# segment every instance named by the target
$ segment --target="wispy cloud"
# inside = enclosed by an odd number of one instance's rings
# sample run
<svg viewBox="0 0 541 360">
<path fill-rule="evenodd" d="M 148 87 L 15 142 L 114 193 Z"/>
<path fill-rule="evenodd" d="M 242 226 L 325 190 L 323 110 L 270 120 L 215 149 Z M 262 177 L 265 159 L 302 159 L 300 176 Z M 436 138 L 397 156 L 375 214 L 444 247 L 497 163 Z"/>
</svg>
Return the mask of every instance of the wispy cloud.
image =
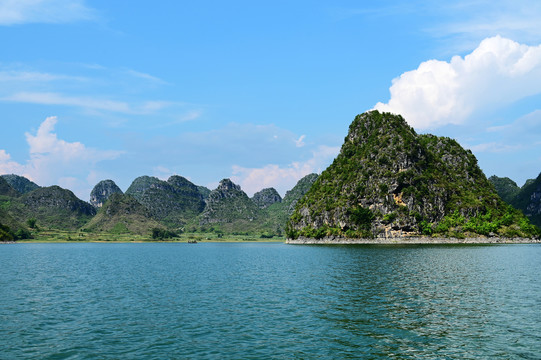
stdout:
<svg viewBox="0 0 541 360">
<path fill-rule="evenodd" d="M 44 82 L 48 82 L 64 80 L 79 81 L 83 81 L 88 80 L 84 77 L 78 76 L 73 76 L 61 74 L 48 73 L 32 71 L 0 71 L 0 82 L 37 82 L 39 83 Z"/>
<path fill-rule="evenodd" d="M 340 8 L 334 7 L 329 10 L 330 16 L 337 20 L 341 20 L 353 17 L 379 18 L 400 17 L 423 18 L 423 29 L 418 29 L 431 37 L 442 39 L 442 53 L 449 54 L 461 53 L 472 50 L 482 39 L 498 35 L 526 43 L 537 43 L 541 41 L 541 3 L 537 0 L 466 0 L 448 1 L 436 0 L 432 1 L 418 0 L 412 0 L 407 2 L 393 3 L 377 2 L 365 4 L 361 7 Z"/>
<path fill-rule="evenodd" d="M 438 13 L 439 23 L 425 30 L 433 36 L 446 37 L 457 37 L 459 41 L 466 43 L 475 41 L 498 34 L 502 36 L 512 38 L 518 41 L 527 42 L 541 42 L 541 29 L 539 25 L 541 21 L 541 3 L 536 0 L 464 0 L 460 1 L 442 3 L 438 2 L 431 6 L 431 13 Z"/>
<path fill-rule="evenodd" d="M 149 81 L 158 84 L 167 84 L 167 82 L 159 78 L 152 75 L 146 73 L 140 72 L 133 70 L 129 69 L 125 71 L 127 72 L 126 73 L 131 76 Z"/>
<path fill-rule="evenodd" d="M 106 111 L 119 113 L 139 115 L 146 115 L 155 113 L 168 107 L 177 106 L 182 106 L 185 104 L 166 101 L 145 101 L 140 104 L 134 105 L 127 102 L 89 96 L 72 96 L 51 92 L 20 92 L 0 98 L 0 101 L 7 102 L 14 102 L 35 104 L 48 105 L 56 105 L 78 107 L 86 109 Z M 193 117 L 193 114 L 188 114 L 189 118 L 184 121 L 186 121 Z"/>
<path fill-rule="evenodd" d="M 96 11 L 86 6 L 84 0 L 0 0 L 0 25 L 11 25 L 31 23 L 67 23 L 97 19 Z"/>
<path fill-rule="evenodd" d="M 511 145 L 499 142 L 491 142 L 487 143 L 483 143 L 471 146 L 470 149 L 475 153 L 485 152 L 496 153 L 513 152 L 525 148 L 521 145 Z"/>
<path fill-rule="evenodd" d="M 4 97 L 0 99 L 1 101 L 10 102 L 16 102 L 49 105 L 58 105 L 73 106 L 99 110 L 103 110 L 126 113 L 132 113 L 133 111 L 126 102 L 115 101 L 90 97 L 79 97 L 69 96 L 57 93 L 45 92 L 22 92 Z"/>
<path fill-rule="evenodd" d="M 123 68 L 119 69 L 112 69 L 100 66 L 91 66 L 84 64 L 65 64 L 66 73 L 37 70 L 29 65 L 19 64 L 0 64 L 0 102 L 7 102 L 36 104 L 50 106 L 67 106 L 81 109 L 88 113 L 102 114 L 106 112 L 134 115 L 151 115 L 160 114 L 166 116 L 160 123 L 171 124 L 193 120 L 201 115 L 201 110 L 195 105 L 180 101 L 156 99 L 149 99 L 149 93 L 163 95 L 159 88 L 167 82 L 148 74 Z"/>
</svg>

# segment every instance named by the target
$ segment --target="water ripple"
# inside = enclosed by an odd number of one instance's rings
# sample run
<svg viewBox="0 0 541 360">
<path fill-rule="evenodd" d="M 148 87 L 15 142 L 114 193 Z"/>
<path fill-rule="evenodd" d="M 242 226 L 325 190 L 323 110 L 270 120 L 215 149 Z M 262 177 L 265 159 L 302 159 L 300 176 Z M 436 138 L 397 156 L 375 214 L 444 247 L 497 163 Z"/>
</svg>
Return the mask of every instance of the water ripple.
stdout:
<svg viewBox="0 0 541 360">
<path fill-rule="evenodd" d="M 1 248 L 0 261 L 3 265 L 0 280 L 0 359 L 42 358 L 47 359 L 167 359 L 189 358 L 208 359 L 337 359 L 369 358 L 374 359 L 540 359 L 541 327 L 541 245 L 503 246 L 290 246 L 279 244 L 45 244 L 18 244 Z"/>
</svg>

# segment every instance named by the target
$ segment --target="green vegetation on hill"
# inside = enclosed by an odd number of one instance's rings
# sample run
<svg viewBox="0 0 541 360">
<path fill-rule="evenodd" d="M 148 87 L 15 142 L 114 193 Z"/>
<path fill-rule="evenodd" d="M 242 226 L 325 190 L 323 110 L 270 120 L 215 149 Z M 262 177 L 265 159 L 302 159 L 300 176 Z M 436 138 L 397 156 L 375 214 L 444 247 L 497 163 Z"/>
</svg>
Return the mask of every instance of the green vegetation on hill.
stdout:
<svg viewBox="0 0 541 360">
<path fill-rule="evenodd" d="M 85 239 L 100 240 L 108 233 L 116 240 L 131 235 L 137 238 L 144 237 L 168 238 L 173 235 L 183 236 L 184 230 L 205 234 L 204 238 L 226 239 L 231 236 L 267 239 L 282 236 L 287 218 L 292 209 L 292 205 L 306 192 L 317 175 L 313 174 L 301 180 L 297 186 L 286 194 L 283 205 L 279 194 L 273 188 L 265 189 L 255 196 L 256 202 L 249 198 L 239 187 L 228 180 L 224 180 L 219 188 L 212 192 L 207 188 L 195 185 L 181 176 L 172 176 L 166 181 L 146 176 L 135 179 L 125 195 L 111 180 L 100 181 L 92 190 L 90 198 L 95 207 L 76 198 L 72 192 L 57 186 L 38 188 L 23 195 L 11 187 L 4 178 L 0 176 L 0 206 L 1 242 L 30 237 L 30 230 L 40 241 L 59 232 L 71 232 L 84 231 L 76 234 L 78 240 Z M 23 177 L 13 176 L 21 184 L 27 183 Z"/>
<path fill-rule="evenodd" d="M 33 182 L 22 176 L 11 174 L 7 175 L 0 176 L 7 181 L 11 187 L 18 191 L 21 194 L 25 194 L 39 188 L 39 186 Z"/>
<path fill-rule="evenodd" d="M 489 179 L 502 199 L 526 215 L 534 225 L 541 227 L 541 173 L 537 179 L 528 179 L 520 189 L 515 182 L 508 178 L 500 178 L 496 176 L 491 176 Z"/>
<path fill-rule="evenodd" d="M 507 177 L 501 178 L 494 175 L 489 177 L 489 181 L 493 184 L 496 191 L 501 198 L 507 203 L 511 203 L 514 198 L 516 197 L 520 190 L 517 184 L 512 180 Z"/>
<path fill-rule="evenodd" d="M 211 190 L 204 186 L 197 186 L 197 188 L 199 192 L 203 197 L 204 200 L 208 199 L 209 194 L 210 196 Z"/>
<path fill-rule="evenodd" d="M 159 180 L 158 178 L 146 176 L 142 176 L 134 180 L 126 192 L 126 194 L 132 196 L 149 210 L 151 215 L 156 219 L 165 224 L 171 227 L 179 227 L 202 212 L 205 206 L 203 196 L 199 191 L 198 187 L 184 178 L 179 176 L 172 176 L 166 181 Z"/>
<path fill-rule="evenodd" d="M 0 207 L 0 241 L 4 242 L 25 239 L 29 239 L 33 237 L 30 232 L 25 226 L 14 219 L 7 211 Z"/>
<path fill-rule="evenodd" d="M 319 177 L 307 193 L 298 203 L 287 225 L 287 235 L 292 238 L 302 236 L 311 238 L 336 237 L 362 238 L 431 235 L 460 237 L 483 235 L 517 237 L 529 237 L 537 235 L 537 230 L 523 215 L 506 204 L 501 200 L 478 166 L 477 161 L 471 151 L 463 149 L 455 140 L 431 135 L 419 135 L 398 115 L 371 111 L 357 116 L 351 124 L 340 153 L 334 161 Z"/>
<path fill-rule="evenodd" d="M 11 197 L 16 197 L 20 196 L 20 193 L 16 190 L 2 177 L 0 177 L 0 196 Z"/>
<path fill-rule="evenodd" d="M 71 191 L 54 186 L 37 189 L 25 194 L 18 198 L 3 204 L 5 208 L 14 217 L 20 221 L 26 222 L 30 219 L 35 218 L 38 226 L 50 228 L 72 230 L 78 229 L 91 219 L 96 213 L 95 209 L 89 204 L 77 198 Z"/>
<path fill-rule="evenodd" d="M 151 217 L 150 212 L 134 198 L 129 195 L 114 193 L 109 198 L 94 217 L 84 226 L 83 230 L 93 232 L 106 232 L 114 234 L 128 234 L 149 235 L 154 228 L 163 229 L 164 227 Z"/>
<path fill-rule="evenodd" d="M 261 224 L 259 217 L 261 213 L 257 206 L 238 185 L 234 184 L 230 179 L 223 179 L 217 188 L 210 193 L 204 210 L 198 218 L 199 226 L 216 228 L 228 233 L 232 233 L 239 231 L 250 233 L 260 230 Z"/>
<path fill-rule="evenodd" d="M 292 214 L 298 201 L 306 194 L 318 177 L 318 174 L 312 173 L 307 175 L 300 179 L 297 183 L 291 190 L 287 191 L 282 202 L 288 217 Z"/>
<path fill-rule="evenodd" d="M 522 210 L 524 214 L 530 218 L 531 222 L 541 227 L 541 173 L 537 178 L 531 181 L 527 181 L 525 184 L 511 201 L 511 204 L 516 208 Z"/>
<path fill-rule="evenodd" d="M 293 212 L 296 204 L 310 188 L 317 178 L 317 174 L 312 173 L 300 179 L 292 189 L 286 192 L 286 194 L 281 202 L 277 202 L 269 206 L 263 210 L 263 215 L 259 217 L 263 220 L 262 226 L 264 234 L 269 234 L 277 236 L 282 236 L 285 231 L 285 226 L 289 217 Z"/>
</svg>

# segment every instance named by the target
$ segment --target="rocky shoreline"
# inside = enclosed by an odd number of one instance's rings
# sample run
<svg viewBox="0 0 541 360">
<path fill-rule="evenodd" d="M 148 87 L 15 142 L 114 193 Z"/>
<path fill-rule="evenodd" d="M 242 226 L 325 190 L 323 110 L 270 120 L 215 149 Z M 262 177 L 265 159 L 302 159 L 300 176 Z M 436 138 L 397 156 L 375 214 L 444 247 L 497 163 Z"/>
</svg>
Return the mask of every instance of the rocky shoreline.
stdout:
<svg viewBox="0 0 541 360">
<path fill-rule="evenodd" d="M 371 239 L 367 238 L 361 239 L 354 239 L 335 237 L 325 237 L 320 239 L 316 239 L 303 237 L 299 237 L 298 239 L 287 239 L 285 244 L 293 244 L 297 245 L 310 244 L 332 245 L 365 244 L 395 244 L 400 245 L 409 244 L 413 245 L 428 244 L 537 244 L 541 243 L 541 239 L 521 238 L 482 237 L 460 239 L 456 238 L 426 237 L 405 237 L 383 238 L 377 238 Z"/>
</svg>

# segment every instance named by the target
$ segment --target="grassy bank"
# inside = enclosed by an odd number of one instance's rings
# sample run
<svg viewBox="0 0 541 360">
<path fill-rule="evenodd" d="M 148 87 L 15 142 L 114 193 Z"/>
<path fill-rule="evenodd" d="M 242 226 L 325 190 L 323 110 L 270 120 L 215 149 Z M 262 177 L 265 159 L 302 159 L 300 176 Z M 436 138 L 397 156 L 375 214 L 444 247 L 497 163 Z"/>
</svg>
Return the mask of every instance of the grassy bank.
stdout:
<svg viewBox="0 0 541 360">
<path fill-rule="evenodd" d="M 24 243 L 61 243 L 84 242 L 194 242 L 266 242 L 284 242 L 285 238 L 281 237 L 265 238 L 255 235 L 231 235 L 211 233 L 185 233 L 181 234 L 177 237 L 165 240 L 158 240 L 154 239 L 150 236 L 126 234 L 103 233 L 93 232 L 50 230 L 41 230 L 32 232 L 33 239 L 21 240 L 17 242 Z"/>
</svg>

